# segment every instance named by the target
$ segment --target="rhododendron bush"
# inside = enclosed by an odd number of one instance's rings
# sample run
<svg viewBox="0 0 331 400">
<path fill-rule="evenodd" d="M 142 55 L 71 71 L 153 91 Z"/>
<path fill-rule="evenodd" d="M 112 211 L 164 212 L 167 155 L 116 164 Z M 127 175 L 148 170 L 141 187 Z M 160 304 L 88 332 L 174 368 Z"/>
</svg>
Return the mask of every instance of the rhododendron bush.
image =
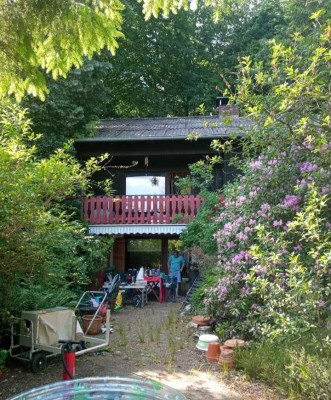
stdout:
<svg viewBox="0 0 331 400">
<path fill-rule="evenodd" d="M 330 42 L 331 32 L 330 21 L 322 21 L 322 13 L 316 13 L 313 18 L 316 28 L 314 32 L 305 38 L 298 34 L 294 35 L 292 44 L 286 46 L 275 41 L 271 43 L 271 57 L 268 65 L 253 64 L 249 58 L 241 61 L 241 76 L 237 91 L 237 103 L 244 108 L 254 121 L 253 128 L 244 144 L 244 157 L 241 165 L 242 175 L 223 190 L 226 200 L 225 207 L 217 217 L 220 228 L 215 235 L 218 247 L 219 277 L 217 284 L 206 292 L 204 301 L 209 311 L 226 328 L 229 335 L 243 335 L 247 337 L 265 337 L 276 340 L 287 335 L 299 335 L 324 324 L 331 310 L 331 215 L 330 206 L 331 184 L 330 79 L 331 61 Z"/>
</svg>

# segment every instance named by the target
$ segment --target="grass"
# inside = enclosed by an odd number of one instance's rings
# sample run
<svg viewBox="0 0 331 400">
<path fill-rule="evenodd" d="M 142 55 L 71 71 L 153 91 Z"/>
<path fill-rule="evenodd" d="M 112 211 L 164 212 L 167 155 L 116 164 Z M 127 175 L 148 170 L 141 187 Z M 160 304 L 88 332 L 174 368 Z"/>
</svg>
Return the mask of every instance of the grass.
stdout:
<svg viewBox="0 0 331 400">
<path fill-rule="evenodd" d="M 129 342 L 131 347 L 137 345 L 141 352 L 142 357 L 150 362 L 160 360 L 151 351 L 151 344 L 157 345 L 159 352 L 162 352 L 162 359 L 168 371 L 172 371 L 178 351 L 185 348 L 185 338 L 183 338 L 180 328 L 178 312 L 175 308 L 170 308 L 169 313 L 165 315 L 155 315 L 155 311 L 152 307 L 147 313 L 140 316 L 139 320 L 134 324 L 127 320 L 118 323 L 117 328 L 118 336 L 117 347 L 127 347 Z"/>
<path fill-rule="evenodd" d="M 163 325 L 164 325 L 164 328 L 169 330 L 170 329 L 172 328 L 175 323 L 177 323 L 178 319 L 178 316 L 174 309 L 171 309 L 170 312 L 167 317 Z"/>
<path fill-rule="evenodd" d="M 162 327 L 160 324 L 156 326 L 155 329 L 155 339 L 156 343 L 160 343 L 161 341 L 161 337 Z"/>
<path fill-rule="evenodd" d="M 298 399 L 312 400 L 321 399 L 331 399 L 331 387 L 330 383 L 331 369 L 331 350 L 328 343 L 323 343 L 323 336 L 315 335 L 309 335 L 295 342 L 285 341 L 281 344 L 263 343 L 253 343 L 245 348 L 237 349 L 235 353 L 235 358 L 236 366 L 244 371 L 249 379 L 261 380 L 271 386 L 276 387 L 291 400 Z"/>
<path fill-rule="evenodd" d="M 128 344 L 128 342 L 126 330 L 125 326 L 121 323 L 119 323 L 118 327 L 119 337 L 120 335 L 120 340 L 118 341 L 118 345 L 121 347 L 126 347 Z"/>
<path fill-rule="evenodd" d="M 173 364 L 176 358 L 177 348 L 176 343 L 172 334 L 170 333 L 172 332 L 168 332 L 168 338 L 167 336 L 168 343 L 166 355 L 165 359 L 168 370 L 171 370 L 173 366 Z"/>
<path fill-rule="evenodd" d="M 140 324 L 137 329 L 137 333 L 138 341 L 141 343 L 145 343 L 146 339 L 146 332 L 145 327 L 143 323 L 140 323 Z"/>
</svg>

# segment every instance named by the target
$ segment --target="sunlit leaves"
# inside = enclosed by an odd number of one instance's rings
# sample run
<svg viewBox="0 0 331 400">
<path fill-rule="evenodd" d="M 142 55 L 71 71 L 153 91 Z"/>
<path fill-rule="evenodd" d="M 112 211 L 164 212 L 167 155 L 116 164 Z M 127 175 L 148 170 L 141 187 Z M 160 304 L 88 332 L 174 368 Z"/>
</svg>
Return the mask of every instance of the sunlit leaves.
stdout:
<svg viewBox="0 0 331 400">
<path fill-rule="evenodd" d="M 2 38 L 0 45 L 0 72 L 2 77 L 0 87 L 0 98 L 12 93 L 19 101 L 26 92 L 44 99 L 47 92 L 44 77 L 40 71 L 40 67 L 55 78 L 65 77 L 72 67 L 80 68 L 84 56 L 90 58 L 102 49 L 107 47 L 113 55 L 118 47 L 118 41 L 122 36 L 122 18 L 123 4 L 118 0 L 107 0 L 103 1 L 89 0 L 51 0 L 47 2 L 38 0 L 9 2 L 2 0 L 0 4 L 0 34 Z M 166 18 L 180 10 L 196 9 L 198 2 L 186 0 L 142 0 L 142 10 L 146 20 L 161 15 Z M 244 3 L 244 0 L 205 0 L 203 4 L 214 10 L 214 20 L 218 21 L 233 10 L 239 4 Z"/>
<path fill-rule="evenodd" d="M 82 167 L 70 153 L 69 144 L 46 159 L 37 159 L 34 144 L 38 137 L 31 129 L 31 123 L 27 118 L 27 113 L 16 105 L 8 104 L 0 104 L 0 201 L 2 213 L 0 224 L 0 284 L 1 302 L 0 319 L 3 326 L 2 317 L 9 311 L 46 306 L 50 307 L 63 304 L 74 296 L 71 287 L 77 290 L 79 285 L 89 283 L 89 271 L 99 271 L 104 259 L 102 240 L 98 238 L 85 238 L 86 228 L 84 224 L 73 220 L 73 214 L 78 219 L 81 193 L 89 187 L 88 178 L 98 167 L 98 163 L 103 161 L 107 155 L 90 161 L 86 168 Z"/>
<path fill-rule="evenodd" d="M 91 58 L 93 54 L 106 47 L 114 54 L 118 46 L 118 39 L 123 36 L 121 32 L 123 6 L 119 0 L 111 0 L 100 2 L 93 1 L 77 2 L 68 0 L 61 2 L 55 0 L 48 2 L 32 1 L 28 3 L 23 0 L 11 3 L 1 2 L 0 7 L 4 9 L 0 14 L 0 33 L 3 40 L 0 44 L 0 70 L 2 78 L 0 85 L 0 97 L 13 93 L 19 101 L 26 92 L 43 99 L 46 89 L 44 74 L 41 74 L 40 67 L 57 79 L 60 75 L 64 77 L 72 67 L 81 67 L 84 55 Z"/>
</svg>

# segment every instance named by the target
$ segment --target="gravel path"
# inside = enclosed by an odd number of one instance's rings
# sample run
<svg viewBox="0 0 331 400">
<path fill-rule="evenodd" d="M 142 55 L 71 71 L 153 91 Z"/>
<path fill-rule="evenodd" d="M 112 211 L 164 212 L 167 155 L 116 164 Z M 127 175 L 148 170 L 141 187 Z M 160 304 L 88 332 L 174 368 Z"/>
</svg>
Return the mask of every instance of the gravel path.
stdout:
<svg viewBox="0 0 331 400">
<path fill-rule="evenodd" d="M 178 311 L 180 304 L 150 302 L 142 309 L 128 306 L 117 312 L 112 316 L 113 333 L 110 338 L 110 346 L 105 350 L 94 353 L 90 353 L 77 357 L 76 368 L 76 378 L 95 376 L 112 376 L 139 377 L 157 380 L 180 391 L 190 400 L 281 400 L 275 393 L 259 384 L 245 381 L 240 373 L 234 371 L 228 372 L 221 370 L 218 364 L 208 362 L 205 357 L 205 353 L 195 348 L 196 340 L 193 336 L 194 331 L 187 328 L 188 319 L 178 317 Z M 32 374 L 29 370 L 27 365 L 18 365 L 16 360 L 11 360 L 9 365 L 0 381 L 0 399 L 6 399 L 15 394 L 29 389 L 62 380 L 62 365 L 59 357 L 49 358 L 49 364 L 43 372 Z"/>
</svg>

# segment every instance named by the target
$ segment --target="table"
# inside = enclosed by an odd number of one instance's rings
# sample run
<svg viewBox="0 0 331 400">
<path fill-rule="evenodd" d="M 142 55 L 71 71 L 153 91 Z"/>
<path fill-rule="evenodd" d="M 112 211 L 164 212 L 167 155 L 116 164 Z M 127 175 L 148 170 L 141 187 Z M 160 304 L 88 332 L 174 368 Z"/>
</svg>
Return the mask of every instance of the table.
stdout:
<svg viewBox="0 0 331 400">
<path fill-rule="evenodd" d="M 145 276 L 144 279 L 149 287 L 151 291 L 160 303 L 162 303 L 165 297 L 165 294 L 163 284 L 163 278 L 159 276 Z M 159 289 L 159 296 L 157 293 L 155 289 L 158 287 Z"/>
<path fill-rule="evenodd" d="M 129 285 L 125 284 L 121 284 L 119 288 L 120 290 L 124 290 L 126 291 L 131 290 L 135 290 L 140 297 L 141 301 L 141 307 L 144 307 L 147 303 L 147 299 L 148 285 L 146 284 L 131 284 Z"/>
</svg>

